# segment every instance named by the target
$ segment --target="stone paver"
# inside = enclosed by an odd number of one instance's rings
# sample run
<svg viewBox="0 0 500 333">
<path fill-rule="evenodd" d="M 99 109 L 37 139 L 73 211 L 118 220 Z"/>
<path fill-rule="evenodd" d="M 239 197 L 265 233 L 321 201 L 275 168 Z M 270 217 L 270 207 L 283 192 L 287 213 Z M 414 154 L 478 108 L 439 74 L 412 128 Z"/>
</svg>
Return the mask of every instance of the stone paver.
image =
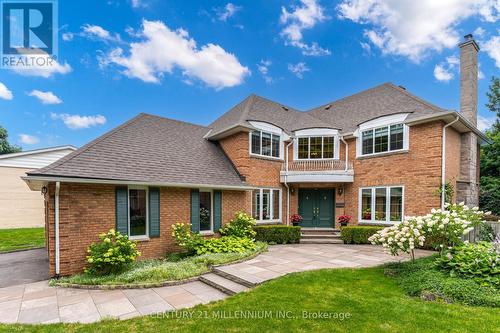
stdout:
<svg viewBox="0 0 500 333">
<path fill-rule="evenodd" d="M 226 298 L 226 294 L 200 281 L 195 281 L 180 285 L 145 289 L 105 290 L 90 290 L 50 287 L 47 281 L 36 282 L 0 288 L 0 323 L 41 323 L 74 322 L 90 323 L 109 317 L 123 319 L 128 319 L 138 316 L 177 310 Z M 322 244 L 270 245 L 269 251 L 245 262 L 219 267 L 218 270 L 249 282 L 256 284 L 290 273 L 326 268 L 352 268 L 376 266 L 386 262 L 408 260 L 408 256 L 393 257 L 384 252 L 382 247 L 366 245 Z M 431 251 L 416 251 L 416 257 L 431 255 Z"/>
</svg>

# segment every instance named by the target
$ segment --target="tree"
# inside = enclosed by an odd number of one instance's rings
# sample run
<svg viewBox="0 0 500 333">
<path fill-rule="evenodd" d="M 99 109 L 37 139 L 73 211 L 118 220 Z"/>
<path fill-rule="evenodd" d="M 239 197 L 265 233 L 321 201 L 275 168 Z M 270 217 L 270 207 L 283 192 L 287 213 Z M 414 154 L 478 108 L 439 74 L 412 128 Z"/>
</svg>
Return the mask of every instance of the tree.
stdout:
<svg viewBox="0 0 500 333">
<path fill-rule="evenodd" d="M 496 215 L 500 215 L 500 120 L 500 78 L 492 77 L 487 95 L 488 99 L 486 106 L 490 111 L 495 113 L 497 118 L 493 127 L 485 133 L 491 143 L 483 145 L 481 149 L 480 169 L 481 173 L 480 183 L 481 187 L 480 194 L 480 205 L 482 209 L 491 211 Z"/>
<path fill-rule="evenodd" d="M 9 144 L 8 139 L 8 133 L 6 129 L 1 126 L 0 127 L 0 154 L 4 154 L 11 153 L 19 152 L 23 149 L 22 148 L 18 146 Z"/>
</svg>

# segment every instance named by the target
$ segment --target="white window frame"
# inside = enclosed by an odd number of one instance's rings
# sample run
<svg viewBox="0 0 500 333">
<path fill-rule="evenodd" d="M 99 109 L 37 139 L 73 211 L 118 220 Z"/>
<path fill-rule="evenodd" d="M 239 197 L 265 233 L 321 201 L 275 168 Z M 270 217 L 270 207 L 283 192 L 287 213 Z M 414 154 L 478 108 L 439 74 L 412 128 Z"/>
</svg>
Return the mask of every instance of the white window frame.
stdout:
<svg viewBox="0 0 500 333">
<path fill-rule="evenodd" d="M 281 135 L 274 133 L 257 129 L 250 132 L 249 133 L 249 152 L 251 156 L 256 156 L 270 159 L 281 160 L 283 159 L 282 148 L 282 143 L 283 141 Z M 262 154 L 262 139 L 263 133 L 265 133 L 271 135 L 271 155 L 266 155 Z M 256 153 L 252 152 L 252 134 L 255 132 L 260 132 L 260 153 Z M 272 156 L 272 149 L 273 145 L 272 136 L 278 136 L 279 138 L 279 155 L 278 157 L 274 156 Z"/>
<path fill-rule="evenodd" d="M 282 211 L 282 192 L 281 188 L 259 188 L 254 190 L 259 190 L 259 218 L 257 219 L 257 223 L 260 224 L 277 223 L 281 223 Z M 273 217 L 273 219 L 263 220 L 263 190 L 269 190 L 270 192 L 269 208 L 271 216 Z M 274 207 L 273 203 L 274 203 L 273 199 L 275 190 L 279 190 L 279 211 L 277 220 L 274 217 Z M 251 216 L 253 217 L 253 207 L 254 193 L 252 190 L 252 200 L 251 204 L 252 208 Z"/>
<path fill-rule="evenodd" d="M 359 143 L 359 156 L 369 156 L 385 154 L 402 151 L 408 150 L 407 146 L 408 138 L 408 126 L 404 124 L 399 123 L 388 125 L 366 129 L 360 131 Z M 391 127 L 396 125 L 403 125 L 403 147 L 399 149 L 390 150 L 391 142 Z M 387 135 L 388 139 L 387 144 L 388 146 L 388 150 L 380 152 L 375 152 L 375 131 L 383 128 L 387 128 Z M 372 153 L 364 154 L 362 150 L 363 148 L 363 133 L 368 132 L 372 132 Z"/>
<path fill-rule="evenodd" d="M 210 193 L 210 198 L 211 200 L 210 205 L 211 209 L 210 220 L 210 230 L 201 230 L 201 223 L 200 225 L 200 229 L 199 233 L 202 235 L 209 235 L 214 233 L 214 203 L 213 190 L 211 189 L 199 189 L 199 193 L 206 192 L 206 193 Z M 201 199 L 198 201 L 200 201 L 199 206 L 201 202 Z M 199 211 L 200 207 L 198 207 Z"/>
<path fill-rule="evenodd" d="M 299 136 L 294 139 L 294 160 L 304 161 L 305 160 L 339 160 L 339 140 L 338 135 L 312 135 L 310 136 Z M 310 149 L 310 144 L 311 146 L 310 139 L 314 137 L 321 137 L 322 153 L 322 158 L 311 158 L 310 155 L 311 150 Z M 324 158 L 323 156 L 324 150 L 323 152 L 324 138 L 327 137 L 333 137 L 333 158 Z M 308 152 L 309 150 L 308 158 L 299 158 L 299 140 L 299 139 L 308 138 Z"/>
<path fill-rule="evenodd" d="M 384 186 L 362 187 L 359 188 L 358 201 L 358 220 L 363 223 L 382 224 L 393 224 L 401 222 L 404 218 L 405 202 L 405 185 L 393 185 L 391 186 Z M 402 204 L 401 221 L 390 221 L 390 192 L 392 188 L 402 188 Z M 376 202 L 375 197 L 376 189 L 381 189 L 381 188 L 386 190 L 386 220 L 375 220 L 375 206 Z M 362 191 L 367 189 L 371 190 L 371 196 L 372 200 L 370 205 L 371 215 L 371 220 L 367 220 L 363 219 L 362 208 Z"/>
<path fill-rule="evenodd" d="M 255 129 L 249 132 L 249 155 L 251 156 L 268 159 L 277 160 L 283 160 L 284 152 L 284 147 L 283 142 L 289 137 L 284 133 L 282 129 L 276 126 L 269 123 L 256 121 L 249 121 L 250 125 Z M 261 154 L 262 152 L 262 133 L 271 134 L 271 156 Z M 252 133 L 255 131 L 260 131 L 261 135 L 260 136 L 260 153 L 252 153 Z M 272 156 L 272 135 L 275 135 L 279 137 L 279 157 Z"/>
<path fill-rule="evenodd" d="M 131 240 L 149 239 L 149 188 L 146 186 L 141 186 L 129 185 L 127 190 L 128 208 L 127 217 L 128 215 L 128 235 Z M 130 233 L 131 229 L 130 226 L 130 190 L 145 190 L 146 192 L 146 231 L 145 235 L 138 235 L 132 236 Z"/>
</svg>

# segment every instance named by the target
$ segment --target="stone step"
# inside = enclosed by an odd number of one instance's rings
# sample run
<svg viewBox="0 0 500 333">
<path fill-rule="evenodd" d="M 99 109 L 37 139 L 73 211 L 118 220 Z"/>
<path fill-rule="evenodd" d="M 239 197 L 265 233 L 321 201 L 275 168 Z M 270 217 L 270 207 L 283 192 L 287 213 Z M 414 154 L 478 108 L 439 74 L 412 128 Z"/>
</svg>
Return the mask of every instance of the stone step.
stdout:
<svg viewBox="0 0 500 333">
<path fill-rule="evenodd" d="M 311 238 L 313 239 L 308 238 L 304 239 L 305 238 L 301 238 L 300 243 L 303 244 L 343 244 L 343 242 L 341 239 L 335 238 Z"/>
<path fill-rule="evenodd" d="M 323 238 L 327 238 L 340 239 L 341 235 L 337 233 L 331 234 L 317 233 L 313 233 L 311 234 L 301 234 L 301 239 L 308 239 Z"/>
<path fill-rule="evenodd" d="M 249 288 L 252 288 L 265 281 L 264 279 L 260 279 L 254 275 L 246 273 L 239 271 L 234 271 L 229 267 L 221 267 L 217 268 L 213 268 L 212 271 L 215 274 L 231 281 Z"/>
<path fill-rule="evenodd" d="M 222 276 L 212 273 L 199 276 L 199 280 L 206 284 L 227 294 L 232 295 L 248 290 L 249 288 L 241 284 L 237 283 Z"/>
<path fill-rule="evenodd" d="M 326 228 L 302 228 L 301 231 L 302 234 L 333 234 L 340 233 L 340 230 L 338 229 Z"/>
</svg>

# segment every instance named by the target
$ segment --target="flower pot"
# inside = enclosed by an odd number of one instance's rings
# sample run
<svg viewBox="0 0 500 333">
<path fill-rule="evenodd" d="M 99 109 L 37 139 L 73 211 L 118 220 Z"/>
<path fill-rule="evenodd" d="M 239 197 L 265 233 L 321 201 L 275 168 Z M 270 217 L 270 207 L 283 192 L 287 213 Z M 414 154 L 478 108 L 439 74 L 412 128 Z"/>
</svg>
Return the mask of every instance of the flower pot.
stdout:
<svg viewBox="0 0 500 333">
<path fill-rule="evenodd" d="M 299 222 L 292 222 L 292 225 L 295 226 L 299 226 Z"/>
<path fill-rule="evenodd" d="M 342 222 L 340 223 L 341 227 L 345 227 L 349 224 L 346 222 Z"/>
</svg>

